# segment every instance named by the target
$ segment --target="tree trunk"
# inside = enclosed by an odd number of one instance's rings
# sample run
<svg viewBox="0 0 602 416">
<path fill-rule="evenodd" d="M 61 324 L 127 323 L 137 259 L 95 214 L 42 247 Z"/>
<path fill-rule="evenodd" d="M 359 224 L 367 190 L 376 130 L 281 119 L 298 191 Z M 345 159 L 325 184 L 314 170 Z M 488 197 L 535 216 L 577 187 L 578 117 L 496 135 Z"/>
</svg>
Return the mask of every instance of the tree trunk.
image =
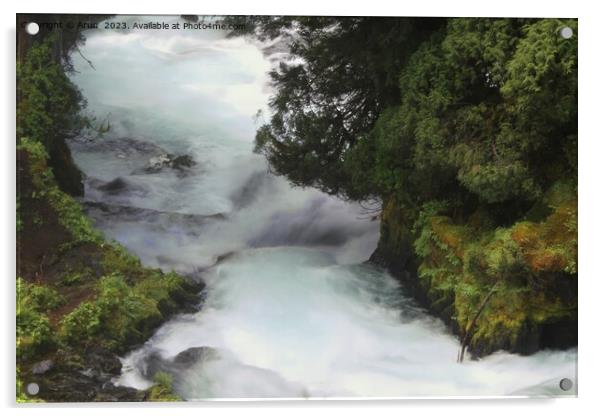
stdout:
<svg viewBox="0 0 602 416">
<path fill-rule="evenodd" d="M 470 341 L 471 335 L 477 321 L 484 309 L 487 304 L 491 298 L 497 287 L 498 282 L 496 282 L 481 303 L 477 312 L 474 317 L 469 324 L 467 328 L 461 344 L 461 348 L 459 352 L 457 361 L 461 363 L 463 362 L 465 351 L 469 341 Z"/>
</svg>

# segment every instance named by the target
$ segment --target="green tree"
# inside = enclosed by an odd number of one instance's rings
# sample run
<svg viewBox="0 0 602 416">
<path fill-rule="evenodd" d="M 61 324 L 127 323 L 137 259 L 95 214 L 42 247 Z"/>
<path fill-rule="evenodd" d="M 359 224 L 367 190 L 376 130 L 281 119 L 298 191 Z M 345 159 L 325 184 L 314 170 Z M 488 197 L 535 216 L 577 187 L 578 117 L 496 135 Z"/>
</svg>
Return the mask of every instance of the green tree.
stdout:
<svg viewBox="0 0 602 416">
<path fill-rule="evenodd" d="M 72 195 L 83 195 L 83 187 L 81 173 L 74 163 L 65 140 L 75 136 L 87 123 L 87 119 L 81 115 L 81 110 L 85 105 L 82 95 L 75 85 L 69 80 L 61 63 L 57 61 L 52 50 L 57 46 L 55 36 L 49 34 L 43 41 L 34 43 L 23 60 L 17 63 L 17 121 L 16 125 L 17 143 L 25 137 L 43 144 L 49 156 L 49 163 L 61 189 Z"/>
<path fill-rule="evenodd" d="M 286 175 L 294 184 L 318 187 L 327 192 L 357 199 L 394 196 L 417 205 L 433 200 L 452 199 L 471 210 L 477 204 L 519 204 L 519 213 L 553 183 L 568 174 L 576 176 L 577 52 L 576 21 L 552 19 L 456 19 L 362 18 L 246 17 L 246 31 L 262 39 L 288 36 L 292 57 L 270 73 L 276 92 L 270 103 L 274 113 L 270 123 L 259 128 L 256 138 L 256 150 L 265 154 L 275 173 Z M 561 38 L 558 31 L 568 24 L 576 34 L 570 39 Z"/>
<path fill-rule="evenodd" d="M 355 193 L 358 198 L 372 194 L 384 196 L 394 194 L 401 199 L 421 203 L 435 199 L 453 199 L 472 211 L 475 203 L 490 204 L 525 202 L 527 207 L 557 180 L 576 176 L 576 143 L 577 89 L 576 36 L 566 40 L 559 36 L 559 29 L 569 24 L 576 30 L 576 22 L 547 19 L 534 21 L 513 19 L 451 19 L 445 28 L 421 45 L 400 73 L 400 105 L 383 112 L 371 133 L 363 137 L 350 149 L 346 158 Z"/>
<path fill-rule="evenodd" d="M 52 52 L 53 39 L 50 35 L 44 42 L 38 43 L 31 47 L 23 63 L 17 63 L 17 94 L 19 98 L 17 105 L 17 138 L 26 137 L 43 143 L 49 152 L 56 141 L 71 137 L 83 124 L 83 120 L 79 113 L 84 101 L 80 92 L 65 74 L 64 70 L 60 64 L 55 62 Z"/>
<path fill-rule="evenodd" d="M 418 45 L 445 22 L 441 19 L 392 18 L 279 17 L 260 16 L 232 18 L 237 23 L 244 21 L 247 33 L 252 33 L 262 39 L 284 38 L 290 48 L 290 57 L 269 74 L 276 92 L 270 103 L 274 113 L 270 123 L 261 127 L 256 135 L 256 149 L 267 157 L 275 173 L 286 175 L 293 183 L 303 186 L 315 186 L 333 194 L 347 195 L 349 191 L 349 178 L 342 168 L 345 153 L 359 138 L 371 130 L 379 114 L 386 108 L 397 103 L 399 96 L 398 74 Z"/>
</svg>

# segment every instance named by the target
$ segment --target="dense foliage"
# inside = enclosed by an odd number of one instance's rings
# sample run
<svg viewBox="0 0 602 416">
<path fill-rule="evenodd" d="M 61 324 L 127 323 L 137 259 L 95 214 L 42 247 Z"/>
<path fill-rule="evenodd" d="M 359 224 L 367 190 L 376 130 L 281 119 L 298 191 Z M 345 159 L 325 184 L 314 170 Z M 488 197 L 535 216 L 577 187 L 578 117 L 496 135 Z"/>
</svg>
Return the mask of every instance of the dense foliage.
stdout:
<svg viewBox="0 0 602 416">
<path fill-rule="evenodd" d="M 572 22 L 545 20 L 528 23 L 517 20 L 462 19 L 449 21 L 445 31 L 434 36 L 420 47 L 400 76 L 401 104 L 382 116 L 374 131 L 363 137 L 349 154 L 349 172 L 355 176 L 353 193 L 362 196 L 371 194 L 409 196 L 419 202 L 435 199 L 453 199 L 465 204 L 471 198 L 489 204 L 518 200 L 533 201 L 556 180 L 576 176 L 576 144 L 577 86 L 576 38 L 565 40 L 558 35 L 559 28 Z"/>
<path fill-rule="evenodd" d="M 533 200 L 556 179 L 576 168 L 576 138 L 577 38 L 563 39 L 558 30 L 567 24 L 576 27 L 576 21 L 503 19 L 449 19 L 444 25 L 438 20 L 347 18 L 274 18 L 264 17 L 251 26 L 261 38 L 278 36 L 294 27 L 295 34 L 290 41 L 291 57 L 270 74 L 276 91 L 271 103 L 275 115 L 257 133 L 257 149 L 266 154 L 274 169 L 300 185 L 316 185 L 328 191 L 360 199 L 375 195 L 406 194 L 427 200 L 443 194 L 470 194 L 489 204 L 516 198 Z"/>
<path fill-rule="evenodd" d="M 568 19 L 492 19 L 464 18 L 441 20 L 346 18 L 252 18 L 251 30 L 261 38 L 283 36 L 293 28 L 290 60 L 270 73 L 276 91 L 271 103 L 273 117 L 257 131 L 256 149 L 265 155 L 276 173 L 285 175 L 295 184 L 312 186 L 355 200 L 382 200 L 382 228 L 379 250 L 386 246 L 402 257 L 408 240 L 430 305 L 457 322 L 462 333 L 491 289 L 501 293 L 493 297 L 474 336 L 485 352 L 501 348 L 512 348 L 512 339 L 540 324 L 576 319 L 576 292 L 577 254 L 577 21 Z M 570 26 L 575 34 L 568 40 L 559 35 L 561 27 Z"/>
<path fill-rule="evenodd" d="M 64 66 L 69 64 L 56 57 L 56 50 L 62 46 L 56 33 L 47 35 L 43 40 L 36 40 L 24 56 L 17 63 L 17 144 L 23 137 L 42 143 L 49 158 L 49 163 L 61 190 L 75 196 L 83 196 L 83 186 L 81 173 L 73 161 L 66 140 L 77 134 L 81 128 L 89 124 L 89 120 L 80 113 L 85 106 L 85 102 L 80 92 L 67 76 Z"/>
<path fill-rule="evenodd" d="M 61 64 L 56 62 L 52 52 L 54 39 L 50 35 L 44 42 L 38 43 L 29 49 L 26 59 L 21 63 L 17 63 L 17 94 L 18 98 L 17 109 L 17 138 L 26 137 L 44 144 L 45 148 L 49 151 L 56 143 L 70 137 L 82 127 L 84 121 L 80 115 L 80 110 L 84 102 L 80 92 L 67 77 Z"/>
<path fill-rule="evenodd" d="M 262 39 L 284 38 L 290 49 L 290 59 L 283 61 L 270 74 L 276 92 L 270 103 L 275 113 L 270 124 L 261 128 L 257 135 L 257 149 L 266 155 L 276 173 L 284 174 L 297 185 L 317 186 L 331 193 L 345 194 L 348 190 L 349 177 L 342 171 L 343 154 L 354 145 L 360 136 L 370 130 L 382 110 L 397 103 L 399 95 L 398 74 L 418 45 L 443 23 L 442 19 L 387 18 L 275 17 L 274 16 L 244 18 L 246 31 L 252 31 Z"/>
</svg>

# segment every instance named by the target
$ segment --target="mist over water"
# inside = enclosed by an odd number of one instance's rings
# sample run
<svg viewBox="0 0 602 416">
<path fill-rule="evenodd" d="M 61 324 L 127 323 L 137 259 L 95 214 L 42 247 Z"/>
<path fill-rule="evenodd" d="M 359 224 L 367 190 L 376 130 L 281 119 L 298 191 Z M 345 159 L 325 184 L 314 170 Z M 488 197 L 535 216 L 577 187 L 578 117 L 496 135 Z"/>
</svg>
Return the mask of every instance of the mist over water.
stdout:
<svg viewBox="0 0 602 416">
<path fill-rule="evenodd" d="M 459 343 L 439 321 L 425 314 L 404 296 L 397 282 L 381 270 L 363 263 L 377 246 L 379 224 L 358 207 L 311 189 L 292 188 L 285 179 L 271 175 L 262 157 L 252 153 L 256 124 L 253 117 L 259 108 L 267 115 L 269 59 L 257 45 L 241 38 L 227 39 L 222 31 L 89 31 L 81 52 L 94 63 L 94 70 L 77 53 L 73 57 L 77 72 L 72 77 L 88 101 L 88 111 L 111 129 L 100 137 L 91 132 L 71 143 L 76 161 L 86 175 L 85 207 L 100 229 L 139 256 L 146 265 L 181 272 L 207 282 L 204 305 L 197 314 L 179 316 L 162 326 L 144 346 L 124 356 L 124 371 L 117 383 L 144 389 L 152 384 L 151 369 L 159 367 L 174 374 L 175 390 L 187 400 L 210 398 L 399 396 L 442 395 L 560 395 L 559 380 L 564 377 L 575 379 L 577 351 L 557 352 L 543 351 L 527 358 L 500 352 L 481 360 L 456 364 Z M 152 170 L 148 165 L 165 154 L 190 156 L 196 164 L 180 169 L 165 166 Z M 204 346 L 200 359 L 179 365 L 178 354 Z M 115 20 L 151 21 L 153 17 L 120 17 Z M 160 21 L 177 21 L 174 15 Z"/>
</svg>

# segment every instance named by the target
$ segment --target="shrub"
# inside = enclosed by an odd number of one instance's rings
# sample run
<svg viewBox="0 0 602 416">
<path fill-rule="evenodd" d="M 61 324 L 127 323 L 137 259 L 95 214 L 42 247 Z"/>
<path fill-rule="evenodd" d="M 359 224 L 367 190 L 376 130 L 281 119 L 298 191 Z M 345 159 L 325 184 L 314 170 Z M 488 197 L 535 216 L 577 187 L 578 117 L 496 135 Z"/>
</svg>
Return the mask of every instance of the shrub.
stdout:
<svg viewBox="0 0 602 416">
<path fill-rule="evenodd" d="M 48 319 L 45 315 L 25 306 L 17 308 L 16 320 L 17 332 L 17 356 L 20 358 L 27 358 L 47 348 L 54 344 L 53 332 Z"/>
<path fill-rule="evenodd" d="M 69 314 L 64 317 L 61 323 L 61 337 L 68 342 L 73 343 L 79 343 L 88 340 L 96 335 L 100 333 L 103 323 L 102 309 L 94 302 L 83 302 Z"/>
<path fill-rule="evenodd" d="M 156 303 L 153 299 L 136 292 L 127 284 L 122 276 L 117 274 L 111 274 L 101 278 L 97 286 L 98 296 L 94 301 L 82 303 L 63 319 L 61 334 L 64 340 L 74 344 L 91 342 L 102 335 L 102 340 L 109 346 L 118 347 L 128 340 L 141 338 L 155 324 L 162 318 Z"/>
<path fill-rule="evenodd" d="M 27 283 L 22 278 L 17 278 L 17 309 L 16 313 L 17 345 L 17 355 L 21 358 L 27 358 L 53 345 L 55 341 L 48 317 L 47 318 L 46 313 L 56 308 L 64 303 L 64 300 L 54 289 L 44 286 Z"/>
<path fill-rule="evenodd" d="M 155 374 L 153 378 L 155 385 L 150 389 L 149 400 L 152 401 L 179 401 L 182 399 L 173 393 L 173 379 L 171 375 L 165 372 L 160 371 Z"/>
<path fill-rule="evenodd" d="M 23 279 L 19 278 L 17 280 L 17 288 L 18 300 L 20 305 L 26 305 L 30 308 L 40 312 L 47 312 L 56 308 L 64 304 L 65 302 L 64 298 L 54 289 L 47 286 L 27 283 Z"/>
</svg>

